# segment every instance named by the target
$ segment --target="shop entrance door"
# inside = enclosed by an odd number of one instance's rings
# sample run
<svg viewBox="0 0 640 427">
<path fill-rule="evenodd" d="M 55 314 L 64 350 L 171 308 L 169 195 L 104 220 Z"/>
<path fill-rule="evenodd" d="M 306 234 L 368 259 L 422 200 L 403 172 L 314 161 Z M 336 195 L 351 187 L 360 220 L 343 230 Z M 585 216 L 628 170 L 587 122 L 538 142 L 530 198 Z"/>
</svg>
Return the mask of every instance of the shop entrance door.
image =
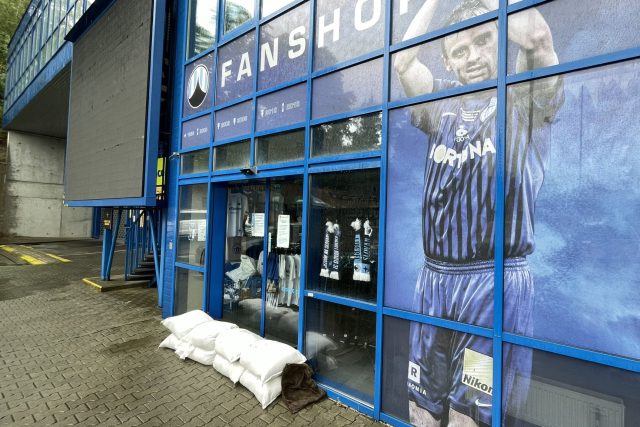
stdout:
<svg viewBox="0 0 640 427">
<path fill-rule="evenodd" d="M 222 245 L 212 252 L 224 257 L 223 267 L 212 271 L 221 273 L 212 275 L 212 292 L 222 292 L 222 319 L 265 336 L 297 347 L 300 291 L 301 245 L 303 214 L 303 181 L 301 177 L 290 178 L 255 181 L 226 185 L 226 217 L 224 221 L 224 241 L 220 238 L 213 244 Z M 217 223 L 213 232 L 222 233 Z M 213 259 L 213 264 L 220 261 Z"/>
</svg>

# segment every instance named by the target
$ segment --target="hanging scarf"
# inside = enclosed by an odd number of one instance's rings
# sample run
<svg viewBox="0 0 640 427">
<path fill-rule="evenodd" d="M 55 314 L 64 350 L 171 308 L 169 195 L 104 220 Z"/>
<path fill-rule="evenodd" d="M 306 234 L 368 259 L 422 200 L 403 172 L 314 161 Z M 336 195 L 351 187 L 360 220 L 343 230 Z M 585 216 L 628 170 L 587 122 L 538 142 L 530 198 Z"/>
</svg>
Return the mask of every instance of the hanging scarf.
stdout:
<svg viewBox="0 0 640 427">
<path fill-rule="evenodd" d="M 330 236 L 333 232 L 333 223 L 327 220 L 326 226 L 323 251 L 322 264 L 320 275 L 322 277 L 330 277 L 329 266 L 329 262 L 330 240 L 331 242 Z"/>
<path fill-rule="evenodd" d="M 267 295 L 266 300 L 267 304 L 273 306 L 277 306 L 277 302 L 279 287 L 279 256 L 273 251 L 268 254 L 267 261 Z"/>
<path fill-rule="evenodd" d="M 329 278 L 336 280 L 340 280 L 339 272 L 340 254 L 340 236 L 341 234 L 339 225 L 336 223 L 333 227 L 334 240 L 333 253 L 333 257 L 332 262 L 330 268 L 331 272 Z"/>
<path fill-rule="evenodd" d="M 353 277 L 354 281 L 371 282 L 370 273 L 370 262 L 371 242 L 371 238 L 373 230 L 370 226 L 369 220 L 366 220 L 364 224 L 364 242 L 360 253 L 360 242 L 361 236 L 357 232 L 356 237 L 356 243 L 358 248 L 354 262 L 354 273 Z"/>
<path fill-rule="evenodd" d="M 351 223 L 351 227 L 355 230 L 354 245 L 354 262 L 353 266 L 354 270 L 353 275 L 353 280 L 356 281 L 360 280 L 360 270 L 362 262 L 362 242 L 361 221 L 357 218 Z"/>
</svg>

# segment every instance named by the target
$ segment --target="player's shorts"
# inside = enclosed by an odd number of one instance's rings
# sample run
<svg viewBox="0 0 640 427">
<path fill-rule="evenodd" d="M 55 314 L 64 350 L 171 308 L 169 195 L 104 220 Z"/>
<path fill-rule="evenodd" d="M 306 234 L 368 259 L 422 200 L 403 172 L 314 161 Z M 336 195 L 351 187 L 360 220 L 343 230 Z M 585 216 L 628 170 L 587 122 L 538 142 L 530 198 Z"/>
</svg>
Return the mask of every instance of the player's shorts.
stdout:
<svg viewBox="0 0 640 427">
<path fill-rule="evenodd" d="M 411 322 L 408 382 L 409 398 L 419 406 L 429 411 L 436 419 L 440 419 L 448 413 L 449 408 L 470 417 L 478 423 L 491 424 L 492 398 L 492 339 L 419 323 Z M 414 310 L 419 313 L 462 323 L 491 328 L 493 324 L 494 289 L 494 261 L 486 261 L 461 264 L 451 264 L 427 259 L 417 281 L 414 299 Z M 504 263 L 504 295 L 503 326 L 505 331 L 531 336 L 532 330 L 533 283 L 525 258 L 509 258 Z M 506 344 L 503 348 L 503 412 L 507 409 L 512 413 L 520 407 L 526 397 L 531 368 L 531 350 Z M 517 376 L 519 378 L 517 390 L 513 388 Z"/>
</svg>

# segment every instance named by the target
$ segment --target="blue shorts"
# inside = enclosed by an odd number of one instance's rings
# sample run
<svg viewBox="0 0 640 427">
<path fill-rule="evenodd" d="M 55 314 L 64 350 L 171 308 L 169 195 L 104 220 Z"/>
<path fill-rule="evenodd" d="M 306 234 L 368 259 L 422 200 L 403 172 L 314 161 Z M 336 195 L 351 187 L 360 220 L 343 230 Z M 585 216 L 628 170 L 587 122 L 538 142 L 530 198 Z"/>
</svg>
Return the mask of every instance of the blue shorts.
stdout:
<svg viewBox="0 0 640 427">
<path fill-rule="evenodd" d="M 441 419 L 451 409 L 470 417 L 478 423 L 491 424 L 492 398 L 492 343 L 491 339 L 415 322 L 411 322 L 408 382 L 409 398 L 419 406 L 429 411 L 436 419 Z M 493 326 L 494 278 L 494 261 L 486 261 L 461 264 L 451 264 L 427 259 L 417 281 L 414 299 L 414 311 L 426 315 L 489 328 Z M 503 325 L 505 331 L 530 336 L 532 331 L 533 282 L 524 258 L 505 259 L 504 272 L 504 297 Z M 505 344 L 503 348 L 503 414 L 508 407 L 511 414 L 523 404 L 526 397 L 531 369 L 531 351 L 526 348 Z M 518 376 L 518 388 L 513 389 Z"/>
</svg>

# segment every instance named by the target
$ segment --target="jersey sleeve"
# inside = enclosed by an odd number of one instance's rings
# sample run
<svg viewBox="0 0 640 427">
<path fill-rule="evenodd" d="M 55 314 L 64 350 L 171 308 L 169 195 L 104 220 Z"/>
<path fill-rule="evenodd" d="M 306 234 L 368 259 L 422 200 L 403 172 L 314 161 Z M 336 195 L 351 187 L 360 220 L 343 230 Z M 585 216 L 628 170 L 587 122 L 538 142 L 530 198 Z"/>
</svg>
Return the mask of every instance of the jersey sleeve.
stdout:
<svg viewBox="0 0 640 427">
<path fill-rule="evenodd" d="M 424 133 L 429 134 L 437 130 L 438 120 L 442 112 L 443 102 L 433 101 L 415 105 L 411 107 L 411 122 L 413 126 L 423 131 Z M 435 79 L 432 93 L 433 93 L 461 86 L 461 82 L 441 79 Z"/>
</svg>

